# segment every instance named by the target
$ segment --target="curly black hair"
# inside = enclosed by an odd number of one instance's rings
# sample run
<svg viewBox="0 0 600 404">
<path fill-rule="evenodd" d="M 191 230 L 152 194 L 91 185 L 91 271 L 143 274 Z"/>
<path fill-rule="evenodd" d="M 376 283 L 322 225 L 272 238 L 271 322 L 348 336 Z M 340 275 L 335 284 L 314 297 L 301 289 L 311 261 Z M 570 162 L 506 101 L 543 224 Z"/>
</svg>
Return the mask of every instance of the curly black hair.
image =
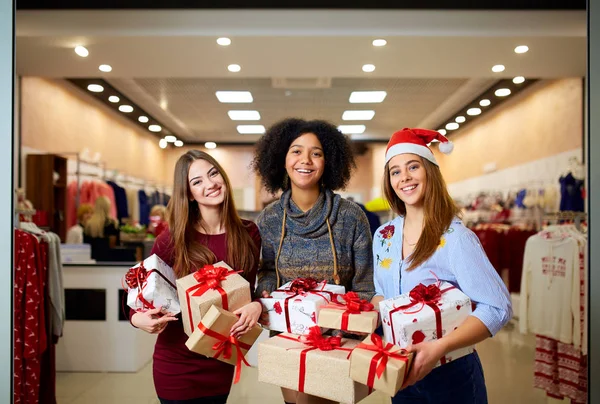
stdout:
<svg viewBox="0 0 600 404">
<path fill-rule="evenodd" d="M 294 140 L 304 134 L 311 133 L 315 134 L 322 145 L 325 161 L 325 165 L 321 183 L 326 189 L 333 190 L 344 189 L 349 181 L 353 170 L 356 166 L 352 149 L 349 139 L 337 129 L 335 125 L 323 120 L 312 120 L 308 121 L 296 118 L 289 118 L 272 125 L 256 144 L 255 155 L 252 164 L 253 170 L 261 176 L 263 184 L 269 192 L 275 193 L 279 190 L 285 190 L 284 180 L 286 172 L 285 161 L 288 150 Z"/>
</svg>

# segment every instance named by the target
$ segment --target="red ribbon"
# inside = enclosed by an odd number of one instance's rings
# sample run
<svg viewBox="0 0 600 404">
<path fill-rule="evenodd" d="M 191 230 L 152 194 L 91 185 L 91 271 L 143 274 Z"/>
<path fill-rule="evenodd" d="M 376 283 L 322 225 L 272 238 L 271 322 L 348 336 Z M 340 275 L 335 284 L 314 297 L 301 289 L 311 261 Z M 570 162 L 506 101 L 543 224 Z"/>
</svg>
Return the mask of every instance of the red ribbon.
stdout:
<svg viewBox="0 0 600 404">
<path fill-rule="evenodd" d="M 299 295 L 305 296 L 308 294 L 315 294 L 319 296 L 329 303 L 334 297 L 334 293 L 332 292 L 323 290 L 326 284 L 326 281 L 318 282 L 313 278 L 297 278 L 285 289 L 278 289 L 277 292 L 284 292 L 291 295 L 284 300 L 284 307 L 287 331 L 291 333 L 291 327 L 289 309 L 289 300 Z M 329 295 L 329 299 L 323 295 L 324 294 Z M 321 285 L 320 290 L 316 289 Z"/>
<path fill-rule="evenodd" d="M 332 302 L 322 308 L 346 308 L 342 316 L 342 320 L 340 330 L 348 331 L 349 319 L 349 314 L 359 314 L 362 312 L 366 312 L 375 311 L 373 304 L 364 299 L 360 299 L 359 295 L 355 292 L 352 291 L 342 295 L 335 295 Z M 343 302 L 338 299 L 341 297 Z"/>
<path fill-rule="evenodd" d="M 437 304 L 444 293 L 455 288 L 454 285 L 440 291 L 439 285 L 440 283 L 438 280 L 437 284 L 426 286 L 421 283 L 411 290 L 409 294 L 411 301 L 411 303 L 401 306 L 395 308 L 390 311 L 390 324 L 392 324 L 392 315 L 399 311 L 403 311 L 404 314 L 412 314 L 420 312 L 426 305 L 433 309 L 435 315 L 436 325 L 436 335 L 438 339 L 442 339 L 442 323 L 441 312 Z M 421 307 L 417 310 L 408 312 L 406 310 L 420 303 Z M 392 342 L 396 345 L 396 339 L 393 325 L 391 326 L 392 334 Z M 446 359 L 444 355 L 441 359 L 441 364 L 446 364 Z"/>
<path fill-rule="evenodd" d="M 137 287 L 138 293 L 136 299 L 142 303 L 143 307 L 142 309 L 154 309 L 153 301 L 151 302 L 147 301 L 143 296 L 143 289 L 147 280 L 152 273 L 156 273 L 168 283 L 172 288 L 176 289 L 176 286 L 159 271 L 156 269 L 147 270 L 144 266 L 143 260 L 138 266 L 129 269 L 125 276 L 125 283 L 129 289 L 136 289 Z"/>
<path fill-rule="evenodd" d="M 376 352 L 376 353 L 371 360 L 369 370 L 367 381 L 367 387 L 374 388 L 375 375 L 379 379 L 383 375 L 389 358 L 403 361 L 406 365 L 409 359 L 404 349 L 392 353 L 391 350 L 395 345 L 391 343 L 384 343 L 381 337 L 377 334 L 373 333 L 371 336 L 371 340 L 373 344 L 360 343 L 356 348 L 363 349 Z M 405 366 L 404 381 L 408 374 L 408 366 Z"/>
<path fill-rule="evenodd" d="M 228 268 L 216 266 L 209 264 L 200 269 L 193 274 L 194 279 L 199 283 L 187 289 L 186 290 L 186 299 L 188 310 L 188 315 L 190 323 L 190 328 L 193 333 L 194 329 L 194 324 L 192 316 L 191 301 L 191 296 L 200 296 L 210 290 L 217 290 L 221 296 L 222 306 L 223 310 L 228 310 L 228 303 L 227 294 L 224 289 L 221 288 L 220 283 L 232 274 L 238 274 L 243 271 L 229 271 Z"/>
<path fill-rule="evenodd" d="M 236 357 L 234 385 L 239 382 L 241 374 L 241 366 L 243 362 L 246 366 L 250 366 L 246 360 L 242 349 L 248 351 L 252 346 L 243 342 L 232 336 L 227 337 L 216 332 L 208 328 L 201 322 L 198 325 L 198 329 L 208 336 L 219 340 L 212 346 L 212 350 L 216 351 L 213 358 L 217 359 L 222 355 L 224 359 L 230 359 L 232 355 L 232 348 L 235 347 L 237 355 Z"/>
<path fill-rule="evenodd" d="M 279 334 L 278 337 L 283 338 L 308 345 L 308 348 L 303 349 L 300 354 L 299 380 L 298 389 L 299 392 L 304 392 L 306 376 L 306 356 L 309 351 L 316 350 L 328 351 L 335 350 L 342 350 L 351 353 L 353 349 L 340 347 L 342 346 L 341 337 L 337 336 L 335 337 L 326 337 L 321 334 L 320 327 L 314 326 L 309 329 L 309 334 L 295 338 L 285 335 Z"/>
</svg>

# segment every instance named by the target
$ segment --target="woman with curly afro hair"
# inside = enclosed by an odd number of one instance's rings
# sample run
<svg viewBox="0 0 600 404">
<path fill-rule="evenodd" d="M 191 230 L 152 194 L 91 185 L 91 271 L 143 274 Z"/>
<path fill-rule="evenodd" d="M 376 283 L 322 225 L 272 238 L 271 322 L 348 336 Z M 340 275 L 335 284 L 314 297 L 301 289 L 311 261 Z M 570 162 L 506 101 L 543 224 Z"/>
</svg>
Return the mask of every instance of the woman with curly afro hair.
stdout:
<svg viewBox="0 0 600 404">
<path fill-rule="evenodd" d="M 253 167 L 269 192 L 283 191 L 281 197 L 263 210 L 257 220 L 262 239 L 262 261 L 258 275 L 257 295 L 265 297 L 283 284 L 299 277 L 309 277 L 345 286 L 346 291 L 355 291 L 364 299 L 370 300 L 374 294 L 373 272 L 371 246 L 372 240 L 368 220 L 359 206 L 333 192 L 346 186 L 355 167 L 354 156 L 348 139 L 333 124 L 318 120 L 309 121 L 291 118 L 274 124 L 257 143 Z M 324 403 L 330 401 L 282 388 L 285 403 Z"/>
</svg>

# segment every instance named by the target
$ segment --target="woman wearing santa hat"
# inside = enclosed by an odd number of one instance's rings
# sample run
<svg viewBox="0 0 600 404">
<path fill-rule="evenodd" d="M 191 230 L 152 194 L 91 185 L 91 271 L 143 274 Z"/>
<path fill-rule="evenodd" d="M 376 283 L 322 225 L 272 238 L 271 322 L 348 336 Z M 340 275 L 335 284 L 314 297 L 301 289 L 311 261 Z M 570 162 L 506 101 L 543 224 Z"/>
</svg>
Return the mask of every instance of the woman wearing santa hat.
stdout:
<svg viewBox="0 0 600 404">
<path fill-rule="evenodd" d="M 380 227 L 373 238 L 375 295 L 373 304 L 406 293 L 419 284 L 430 285 L 440 280 L 450 282 L 468 296 L 476 306 L 470 317 L 459 327 L 441 339 L 418 343 L 408 347 L 416 356 L 404 388 L 392 399 L 392 403 L 480 404 L 488 402 L 483 371 L 477 351 L 435 368 L 436 363 L 449 352 L 474 345 L 496 334 L 513 317 L 509 294 L 499 275 L 490 263 L 476 235 L 466 227 L 458 217 L 460 211 L 450 196 L 435 157 L 428 145 L 435 140 L 439 141 L 439 151 L 450 154 L 453 147 L 446 137 L 432 130 L 407 128 L 393 134 L 387 146 L 383 181 L 385 197 L 398 217 Z"/>
</svg>

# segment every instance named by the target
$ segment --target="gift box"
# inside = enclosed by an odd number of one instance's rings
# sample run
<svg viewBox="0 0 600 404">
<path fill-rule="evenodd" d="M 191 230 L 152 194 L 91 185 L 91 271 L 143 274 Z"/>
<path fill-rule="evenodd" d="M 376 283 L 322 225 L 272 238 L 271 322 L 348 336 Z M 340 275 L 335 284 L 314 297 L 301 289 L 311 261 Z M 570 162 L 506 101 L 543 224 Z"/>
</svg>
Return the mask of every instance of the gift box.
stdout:
<svg viewBox="0 0 600 404">
<path fill-rule="evenodd" d="M 380 336 L 376 334 L 371 334 L 353 350 L 350 360 L 350 376 L 353 380 L 366 385 L 392 397 L 400 390 L 409 373 L 413 358 L 413 354 L 405 351 L 396 345 L 384 342 Z"/>
<path fill-rule="evenodd" d="M 268 324 L 266 328 L 276 331 L 285 332 L 301 335 L 307 334 L 310 328 L 317 325 L 317 318 L 320 308 L 330 302 L 336 294 L 345 293 L 344 286 L 327 284 L 326 282 L 318 282 L 314 279 L 310 278 L 299 278 L 291 282 L 286 283 L 282 287 L 271 293 L 271 298 L 264 298 L 260 299 L 265 311 L 268 313 Z"/>
<path fill-rule="evenodd" d="M 326 328 L 335 329 L 352 332 L 371 333 L 377 328 L 379 315 L 372 304 L 366 300 L 360 298 L 356 292 L 349 292 L 343 295 L 335 295 L 333 301 L 326 305 L 321 307 L 318 316 L 318 326 Z"/>
<path fill-rule="evenodd" d="M 472 314 L 471 300 L 460 290 L 448 282 L 439 282 L 432 285 L 426 286 L 422 284 L 417 285 L 410 293 L 382 301 L 379 305 L 385 340 L 404 348 L 412 344 L 439 339 L 450 333 L 465 321 Z M 456 350 L 441 358 L 436 367 L 473 352 L 473 346 Z"/>
<path fill-rule="evenodd" d="M 280 334 L 258 344 L 258 377 L 259 381 L 302 392 L 342 403 L 355 403 L 361 400 L 369 394 L 369 388 L 365 385 L 353 381 L 350 377 L 350 366 L 349 353 L 358 345 L 360 341 L 343 339 L 339 337 L 328 337 L 322 336 L 319 327 L 313 326 L 307 335 L 299 336 L 287 333 Z"/>
<path fill-rule="evenodd" d="M 250 284 L 238 273 L 242 271 L 235 271 L 222 261 L 211 265 L 206 265 L 195 272 L 177 280 L 177 290 L 181 307 L 183 324 L 185 333 L 189 336 L 213 304 L 223 308 L 228 311 L 234 311 L 251 302 Z"/>
<path fill-rule="evenodd" d="M 130 269 L 125 276 L 124 285 L 127 290 L 127 305 L 137 311 L 142 311 L 155 308 L 160 306 L 166 312 L 177 314 L 181 311 L 176 286 L 176 276 L 172 268 L 163 261 L 155 253 L 146 259 Z"/>
<path fill-rule="evenodd" d="M 249 365 L 245 358 L 246 353 L 252 346 L 262 332 L 262 328 L 258 325 L 256 325 L 238 339 L 234 338 L 230 334 L 231 327 L 240 319 L 235 315 L 219 307 L 213 305 L 204 316 L 186 342 L 188 349 L 194 352 L 217 359 L 236 366 L 234 384 L 238 382 L 240 378 L 242 362 L 247 366 Z"/>
</svg>

